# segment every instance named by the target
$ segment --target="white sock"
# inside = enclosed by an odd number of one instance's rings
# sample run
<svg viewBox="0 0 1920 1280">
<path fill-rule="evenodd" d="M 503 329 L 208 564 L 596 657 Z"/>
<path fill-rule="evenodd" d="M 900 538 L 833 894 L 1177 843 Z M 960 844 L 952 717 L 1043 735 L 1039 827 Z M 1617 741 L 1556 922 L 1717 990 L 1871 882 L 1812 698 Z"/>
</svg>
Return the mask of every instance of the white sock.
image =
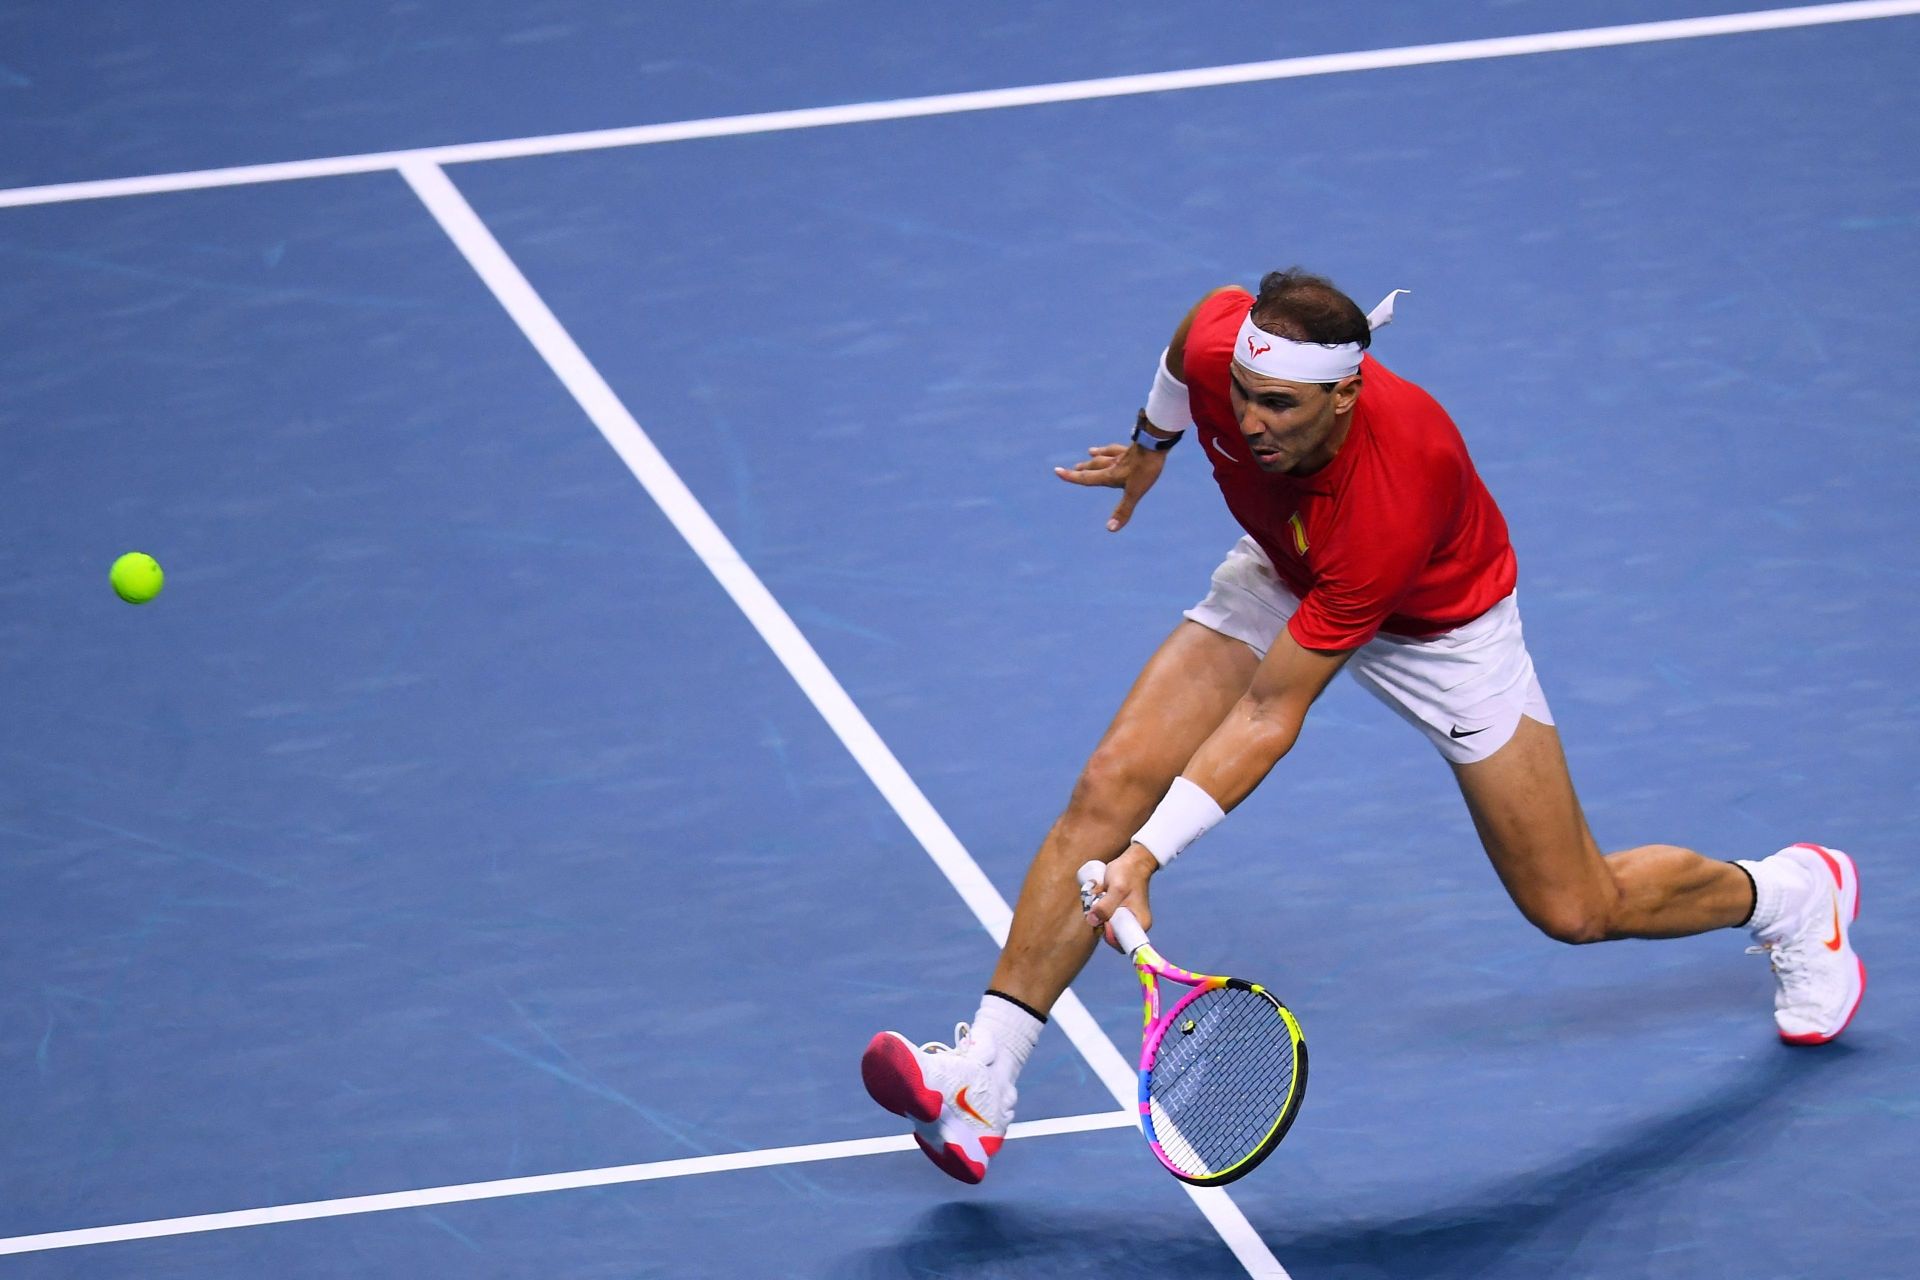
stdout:
<svg viewBox="0 0 1920 1280">
<path fill-rule="evenodd" d="M 1024 1007 L 997 993 L 988 992 L 983 998 L 972 1024 L 973 1028 L 985 1028 L 990 1032 L 997 1047 L 1008 1060 L 1011 1076 L 1015 1078 L 1024 1067 L 1046 1022 Z"/>
<path fill-rule="evenodd" d="M 1816 886 L 1805 869 L 1790 859 L 1774 855 L 1758 861 L 1739 860 L 1738 864 L 1752 876 L 1755 890 L 1755 908 L 1747 926 L 1756 940 L 1762 942 L 1779 942 L 1791 936 L 1802 921 Z"/>
</svg>

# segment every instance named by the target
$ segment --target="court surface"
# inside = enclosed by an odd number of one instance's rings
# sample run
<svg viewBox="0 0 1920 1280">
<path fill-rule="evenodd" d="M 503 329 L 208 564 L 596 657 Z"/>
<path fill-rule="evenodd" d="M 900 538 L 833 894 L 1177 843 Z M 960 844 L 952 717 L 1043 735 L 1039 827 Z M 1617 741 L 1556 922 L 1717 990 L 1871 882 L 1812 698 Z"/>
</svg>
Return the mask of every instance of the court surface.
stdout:
<svg viewBox="0 0 1920 1280">
<path fill-rule="evenodd" d="M 1772 18 L 1705 1 L 1174 6 L 459 3 L 219 4 L 176 11 L 121 2 L 0 8 L 0 757 L 0 1272 L 11 1277 L 1718 1277 L 1907 1274 L 1920 1175 L 1920 898 L 1912 875 L 1919 645 L 1920 4 L 1834 5 Z M 1819 839 L 1861 860 L 1869 998 L 1842 1043 L 1792 1052 L 1773 1037 L 1767 969 L 1738 934 L 1574 950 L 1538 936 L 1505 901 L 1442 766 L 1401 722 L 1342 680 L 1267 785 L 1158 884 L 1156 942 L 1180 963 L 1266 978 L 1298 1012 L 1313 1050 L 1313 1090 L 1282 1150 L 1229 1192 L 1189 1198 L 1124 1126 L 1138 1004 L 1124 964 L 1098 955 L 1021 1080 L 1023 1129 L 978 1189 L 942 1178 L 860 1090 L 856 1060 L 875 1029 L 940 1039 L 973 1010 L 1024 866 L 1133 675 L 1238 533 L 1189 447 L 1120 536 L 1103 531 L 1111 495 L 1067 489 L 1050 469 L 1125 433 L 1171 324 L 1206 289 L 1298 261 L 1360 298 L 1411 289 L 1375 354 L 1449 406 L 1514 531 L 1529 638 L 1601 843 L 1678 842 L 1729 858 Z M 136 610 L 108 592 L 107 564 L 138 547 L 167 567 L 166 593 Z M 1074 84 L 1272 61 L 1255 72 Z"/>
</svg>

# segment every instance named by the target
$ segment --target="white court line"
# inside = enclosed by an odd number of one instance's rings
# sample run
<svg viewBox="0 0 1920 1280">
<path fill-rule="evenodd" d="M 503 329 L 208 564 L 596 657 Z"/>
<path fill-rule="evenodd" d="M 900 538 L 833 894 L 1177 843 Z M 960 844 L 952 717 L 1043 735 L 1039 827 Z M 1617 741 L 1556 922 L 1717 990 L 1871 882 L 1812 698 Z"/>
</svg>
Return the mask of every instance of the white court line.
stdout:
<svg viewBox="0 0 1920 1280">
<path fill-rule="evenodd" d="M 401 167 L 402 174 L 439 224 L 637 479 L 744 614 L 879 791 L 997 943 L 1004 946 L 1012 910 L 789 617 L 652 442 L 443 171 L 435 165 L 413 161 Z M 1054 1007 L 1053 1018 L 1122 1108 L 1137 1107 L 1137 1074 L 1070 990 Z M 1224 1190 L 1181 1185 L 1248 1271 L 1262 1280 L 1285 1280 L 1287 1274 Z"/>
<path fill-rule="evenodd" d="M 0 1239 L 0 1255 L 17 1254 L 490 1199 L 913 1150 L 911 1135 L 889 1136 L 731 1153 L 319 1201 Z M 1016 1123 L 1009 1129 L 1008 1139 L 1087 1132 L 1134 1126 L 1136 1117 L 1123 1110 Z"/>
<path fill-rule="evenodd" d="M 444 165 L 950 114 L 1412 66 L 1491 59 L 1817 26 L 1920 14 L 1920 0 L 1857 0 L 1850 2 L 1312 56 L 1184 70 L 520 138 L 128 178 L 85 181 L 0 190 L 0 208 L 243 185 L 390 170 L 413 164 Z"/>
</svg>

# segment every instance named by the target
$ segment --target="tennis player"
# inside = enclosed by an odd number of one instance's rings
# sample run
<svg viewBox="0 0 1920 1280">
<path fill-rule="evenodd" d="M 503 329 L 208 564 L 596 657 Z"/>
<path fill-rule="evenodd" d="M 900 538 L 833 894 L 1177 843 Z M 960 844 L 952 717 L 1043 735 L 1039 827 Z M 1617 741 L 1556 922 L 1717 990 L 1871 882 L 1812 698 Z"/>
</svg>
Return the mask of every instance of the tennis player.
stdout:
<svg viewBox="0 0 1920 1280">
<path fill-rule="evenodd" d="M 1367 354 L 1374 332 L 1391 321 L 1395 293 L 1368 315 L 1327 280 L 1296 269 L 1267 275 L 1255 296 L 1234 285 L 1212 291 L 1186 315 L 1157 365 L 1129 446 L 1107 445 L 1058 475 L 1069 484 L 1121 489 L 1108 529 L 1124 528 L 1174 446 L 1191 430 L 1244 534 L 1213 574 L 1211 587 L 1146 664 L 1034 859 L 1019 897 L 1008 941 L 974 1021 L 957 1026 L 954 1044 L 916 1044 L 892 1031 L 875 1036 L 862 1059 L 864 1083 L 882 1107 L 913 1120 L 919 1146 L 950 1176 L 980 1182 L 1015 1112 L 1016 1082 L 1055 1001 L 1091 956 L 1099 928 L 1122 905 L 1150 926 L 1150 880 L 1251 792 L 1293 745 L 1314 700 L 1342 668 L 1425 736 L 1450 764 L 1486 852 L 1521 914 L 1552 938 L 1569 943 L 1680 936 L 1744 926 L 1772 963 L 1778 1035 L 1789 1044 L 1822 1044 L 1842 1033 L 1862 998 L 1866 974 L 1848 939 L 1860 892 L 1854 862 L 1843 852 L 1804 842 L 1756 860 L 1720 861 L 1674 845 L 1650 844 L 1603 855 L 1586 823 L 1522 631 L 1509 531 L 1450 417 L 1432 397 Z M 1074 873 L 1089 858 L 1109 863 L 1102 897 L 1083 915 Z"/>
</svg>

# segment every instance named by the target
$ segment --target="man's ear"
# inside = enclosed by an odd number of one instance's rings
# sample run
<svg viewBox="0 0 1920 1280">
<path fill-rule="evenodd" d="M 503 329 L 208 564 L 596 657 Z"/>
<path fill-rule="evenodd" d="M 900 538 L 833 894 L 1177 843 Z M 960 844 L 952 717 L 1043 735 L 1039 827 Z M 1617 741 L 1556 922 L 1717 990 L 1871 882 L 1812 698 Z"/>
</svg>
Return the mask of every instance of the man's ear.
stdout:
<svg viewBox="0 0 1920 1280">
<path fill-rule="evenodd" d="M 1362 377 L 1357 373 L 1336 383 L 1331 393 L 1336 414 L 1345 414 L 1353 409 L 1362 385 Z"/>
</svg>

